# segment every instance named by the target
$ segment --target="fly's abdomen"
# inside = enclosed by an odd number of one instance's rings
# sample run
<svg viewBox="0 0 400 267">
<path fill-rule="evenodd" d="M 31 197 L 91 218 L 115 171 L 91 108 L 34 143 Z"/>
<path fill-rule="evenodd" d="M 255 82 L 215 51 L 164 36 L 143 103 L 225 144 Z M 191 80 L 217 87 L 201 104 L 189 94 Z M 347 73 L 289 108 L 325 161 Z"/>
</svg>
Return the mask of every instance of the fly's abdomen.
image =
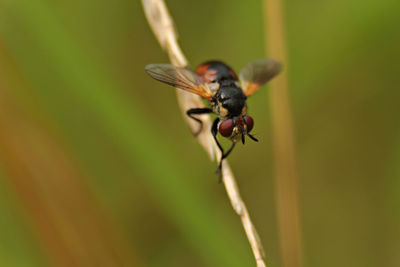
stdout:
<svg viewBox="0 0 400 267">
<path fill-rule="evenodd" d="M 236 74 L 229 66 L 224 63 L 220 61 L 208 61 L 198 66 L 196 70 L 196 74 L 203 78 L 203 79 L 206 83 L 219 82 L 223 80 L 230 80 L 237 81 L 237 78 L 238 79 Z"/>
</svg>

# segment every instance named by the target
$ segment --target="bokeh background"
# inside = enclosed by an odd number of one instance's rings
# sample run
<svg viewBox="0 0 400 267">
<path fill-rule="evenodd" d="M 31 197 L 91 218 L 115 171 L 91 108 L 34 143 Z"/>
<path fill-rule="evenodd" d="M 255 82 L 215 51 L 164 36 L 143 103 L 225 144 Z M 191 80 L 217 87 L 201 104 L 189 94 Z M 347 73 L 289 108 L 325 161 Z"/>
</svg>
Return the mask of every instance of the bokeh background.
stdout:
<svg viewBox="0 0 400 267">
<path fill-rule="evenodd" d="M 239 219 L 231 208 L 224 189 L 214 174 L 215 167 L 187 129 L 177 105 L 174 89 L 151 80 L 144 72 L 144 65 L 151 63 L 168 63 L 168 58 L 161 50 L 147 24 L 139 1 L 72 0 L 66 1 L 34 0 L 0 0 L 0 266 L 254 266 L 254 261 Z M 284 9 L 289 62 L 287 67 L 295 127 L 304 266 L 379 267 L 400 266 L 400 92 L 399 87 L 400 1 L 333 0 L 313 1 L 286 0 Z M 210 59 L 223 59 L 238 71 L 249 61 L 265 56 L 262 1 L 188 1 L 168 0 L 167 4 L 178 28 L 182 48 L 193 66 Z M 281 266 L 275 202 L 273 160 L 268 91 L 268 85 L 248 100 L 249 111 L 255 120 L 255 133 L 262 142 L 238 146 L 229 158 L 244 197 L 264 245 L 269 266 Z"/>
</svg>

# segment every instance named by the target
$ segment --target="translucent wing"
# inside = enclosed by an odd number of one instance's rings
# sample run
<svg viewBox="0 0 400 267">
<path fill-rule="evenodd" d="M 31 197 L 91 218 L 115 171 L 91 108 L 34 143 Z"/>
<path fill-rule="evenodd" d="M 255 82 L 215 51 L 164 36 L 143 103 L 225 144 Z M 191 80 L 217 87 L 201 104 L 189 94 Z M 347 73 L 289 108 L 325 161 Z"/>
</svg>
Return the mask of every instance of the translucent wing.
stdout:
<svg viewBox="0 0 400 267">
<path fill-rule="evenodd" d="M 280 63 L 272 59 L 260 59 L 251 62 L 246 66 L 242 69 L 239 76 L 243 92 L 246 96 L 250 96 L 262 86 L 278 74 L 279 74 L 282 68 Z"/>
<path fill-rule="evenodd" d="M 212 93 L 209 87 L 204 83 L 200 77 L 191 71 L 185 68 L 178 68 L 172 65 L 168 64 L 150 64 L 145 67 L 146 72 L 153 78 L 157 80 L 170 85 L 201 96 L 210 100 L 212 97 Z"/>
</svg>

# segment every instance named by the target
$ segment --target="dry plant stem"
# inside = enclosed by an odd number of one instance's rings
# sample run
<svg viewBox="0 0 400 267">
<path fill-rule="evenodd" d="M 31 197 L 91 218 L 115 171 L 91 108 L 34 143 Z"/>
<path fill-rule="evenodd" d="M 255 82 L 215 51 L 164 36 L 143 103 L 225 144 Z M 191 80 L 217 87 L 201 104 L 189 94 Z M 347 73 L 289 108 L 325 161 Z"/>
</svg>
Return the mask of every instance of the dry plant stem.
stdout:
<svg viewBox="0 0 400 267">
<path fill-rule="evenodd" d="M 180 67 L 186 67 L 188 63 L 179 46 L 177 40 L 177 34 L 174 28 L 174 24 L 163 0 L 142 0 L 145 13 L 148 21 L 152 29 L 162 48 L 167 51 L 173 65 Z M 258 267 L 265 266 L 263 249 L 254 225 L 252 223 L 246 207 L 240 195 L 236 181 L 228 163 L 225 160 L 222 165 L 222 179 L 234 210 L 241 218 L 242 223 L 254 254 Z M 203 121 L 203 131 L 198 135 L 197 139 L 207 152 L 212 160 L 215 158 L 219 159 L 221 154 L 210 133 L 211 123 L 210 119 L 208 115 L 203 115 L 198 117 Z M 186 115 L 186 111 L 191 108 L 203 107 L 203 103 L 200 97 L 191 93 L 186 92 L 182 90 L 177 90 L 178 101 L 183 115 L 190 129 L 194 132 L 198 126 L 193 120 L 188 119 Z"/>
<path fill-rule="evenodd" d="M 283 13 L 281 0 L 264 0 L 265 27 L 266 31 L 265 35 L 268 46 L 266 50 L 268 56 L 280 60 L 285 68 L 284 72 L 271 82 L 270 97 L 271 104 L 272 124 L 276 179 L 276 197 L 282 263 L 282 267 L 298 267 L 302 266 L 302 257 L 299 208 L 297 192 L 298 190 L 295 157 L 293 126 L 290 104 L 288 85 L 288 62 L 286 56 L 286 46 L 285 42 Z"/>
</svg>

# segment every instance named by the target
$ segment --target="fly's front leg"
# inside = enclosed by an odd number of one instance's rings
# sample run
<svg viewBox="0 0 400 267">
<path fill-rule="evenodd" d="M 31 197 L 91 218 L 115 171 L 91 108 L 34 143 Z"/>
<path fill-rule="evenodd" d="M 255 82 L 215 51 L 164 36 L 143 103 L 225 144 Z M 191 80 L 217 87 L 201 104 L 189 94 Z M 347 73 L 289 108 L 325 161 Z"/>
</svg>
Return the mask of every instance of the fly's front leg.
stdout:
<svg viewBox="0 0 400 267">
<path fill-rule="evenodd" d="M 221 119 L 217 118 L 214 121 L 212 126 L 211 129 L 212 137 L 213 135 L 214 139 L 222 154 L 223 156 L 224 152 L 224 151 L 217 138 L 218 128 L 218 124 L 220 120 Z"/>
<path fill-rule="evenodd" d="M 221 157 L 216 172 L 220 175 L 219 180 L 221 183 L 222 175 L 221 170 L 222 166 L 222 162 L 232 151 L 235 146 L 236 142 L 232 142 L 232 144 L 228 151 L 224 152 L 224 150 L 219 142 L 217 138 L 218 128 L 218 124 L 220 120 L 219 118 L 218 118 L 214 120 L 211 130 L 212 134 L 217 145 L 221 152 Z"/>
<path fill-rule="evenodd" d="M 192 119 L 196 121 L 200 124 L 200 128 L 194 134 L 196 137 L 202 130 L 203 126 L 203 122 L 199 119 L 193 116 L 194 115 L 198 115 L 211 113 L 213 112 L 212 109 L 208 108 L 194 108 L 186 111 L 186 114 Z"/>
</svg>

